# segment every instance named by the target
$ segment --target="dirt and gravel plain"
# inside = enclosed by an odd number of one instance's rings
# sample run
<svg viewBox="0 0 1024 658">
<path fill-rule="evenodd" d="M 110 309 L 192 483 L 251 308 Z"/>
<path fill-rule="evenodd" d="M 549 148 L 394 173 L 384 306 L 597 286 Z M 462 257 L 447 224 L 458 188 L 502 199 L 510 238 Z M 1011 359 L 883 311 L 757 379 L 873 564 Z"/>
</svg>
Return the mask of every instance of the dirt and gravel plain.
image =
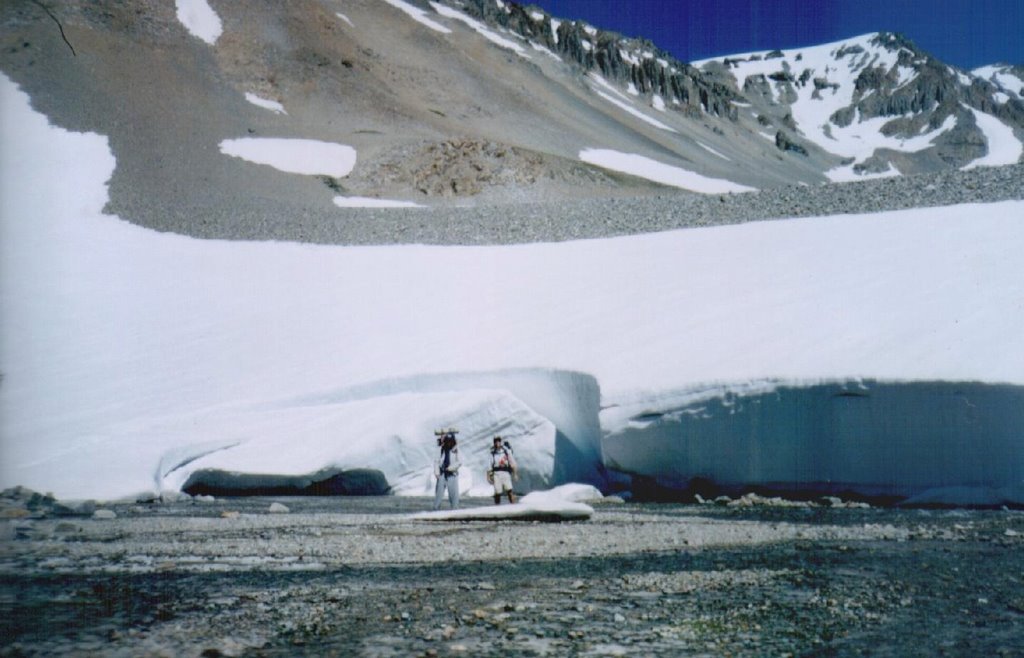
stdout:
<svg viewBox="0 0 1024 658">
<path fill-rule="evenodd" d="M 497 521 L 444 523 L 410 519 L 410 513 L 429 508 L 429 501 L 417 498 L 251 498 L 102 505 L 97 516 L 30 515 L 4 520 L 0 552 L 0 655 L 163 656 L 435 656 L 647 655 L 762 656 L 1024 656 L 1024 513 L 1011 510 L 929 510 L 620 503 L 595 505 L 591 520 L 567 523 Z M 468 500 L 464 505 L 487 505 L 488 500 Z"/>
</svg>

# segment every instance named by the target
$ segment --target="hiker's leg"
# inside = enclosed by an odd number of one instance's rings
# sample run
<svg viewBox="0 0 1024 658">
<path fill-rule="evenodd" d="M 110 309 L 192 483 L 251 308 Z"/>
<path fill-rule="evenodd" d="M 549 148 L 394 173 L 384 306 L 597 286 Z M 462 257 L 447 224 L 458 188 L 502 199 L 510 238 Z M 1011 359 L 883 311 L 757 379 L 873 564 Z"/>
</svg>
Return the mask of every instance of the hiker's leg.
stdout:
<svg viewBox="0 0 1024 658">
<path fill-rule="evenodd" d="M 458 509 L 459 505 L 459 481 L 457 475 L 452 475 L 447 480 L 447 484 L 449 500 L 452 509 Z"/>
<path fill-rule="evenodd" d="M 437 478 L 435 486 L 435 497 L 433 505 L 433 510 L 439 510 L 444 495 L 445 479 L 443 475 Z"/>
</svg>

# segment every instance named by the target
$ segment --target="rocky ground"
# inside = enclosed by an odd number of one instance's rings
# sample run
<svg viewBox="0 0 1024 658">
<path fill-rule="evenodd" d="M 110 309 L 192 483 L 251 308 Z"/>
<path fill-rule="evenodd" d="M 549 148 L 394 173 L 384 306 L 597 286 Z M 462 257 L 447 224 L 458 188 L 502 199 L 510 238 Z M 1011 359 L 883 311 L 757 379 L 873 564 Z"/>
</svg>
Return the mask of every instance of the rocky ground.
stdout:
<svg viewBox="0 0 1024 658">
<path fill-rule="evenodd" d="M 59 509 L 50 504 L 7 515 L 0 544 L 0 655 L 336 656 L 529 655 L 863 655 L 1024 655 L 1024 513 L 1013 511 L 942 511 L 749 505 L 603 504 L 589 521 L 568 523 L 475 522 L 443 523 L 410 520 L 408 513 L 428 508 L 428 501 L 415 498 L 183 499 L 173 503 L 125 504 Z"/>
<path fill-rule="evenodd" d="M 501 203 L 488 203 L 480 199 L 414 209 L 307 209 L 301 214 L 292 213 L 286 202 L 263 199 L 260 213 L 276 217 L 272 222 L 247 213 L 242 204 L 226 212 L 190 206 L 186 200 L 174 208 L 163 208 L 155 218 L 146 198 L 120 197 L 111 209 L 131 218 L 151 217 L 142 223 L 156 228 L 205 238 L 268 239 L 337 244 L 397 244 L 404 243 L 457 245 L 509 244 L 598 238 L 780 218 L 818 216 L 1024 199 L 1024 164 L 813 186 L 791 186 L 740 194 L 708 195 L 669 190 L 628 196 L 606 197 L 597 192 L 590 198 L 566 198 L 537 202 L 534 189 L 521 199 L 508 189 Z M 325 184 L 324 194 L 332 194 Z"/>
</svg>

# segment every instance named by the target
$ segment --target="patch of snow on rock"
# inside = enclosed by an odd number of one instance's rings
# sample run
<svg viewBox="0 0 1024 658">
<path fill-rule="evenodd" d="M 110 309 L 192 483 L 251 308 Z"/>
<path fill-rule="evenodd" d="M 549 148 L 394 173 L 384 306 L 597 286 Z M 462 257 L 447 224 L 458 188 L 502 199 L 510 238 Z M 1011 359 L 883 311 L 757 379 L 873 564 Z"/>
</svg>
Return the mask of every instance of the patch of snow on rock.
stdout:
<svg viewBox="0 0 1024 658">
<path fill-rule="evenodd" d="M 727 161 L 731 161 L 731 159 L 713 148 L 703 143 L 698 141 L 697 144 L 704 149 L 713 154 Z"/>
<path fill-rule="evenodd" d="M 710 178 L 688 170 L 665 164 L 644 156 L 607 149 L 585 149 L 580 152 L 579 156 L 582 161 L 607 169 L 636 176 L 666 185 L 703 193 L 712 194 L 756 191 L 756 189 L 723 179 Z"/>
<path fill-rule="evenodd" d="M 430 2 L 431 7 L 440 15 L 462 22 L 489 41 L 500 47 L 510 50 L 523 57 L 530 58 L 525 49 L 519 44 L 503 37 L 491 30 L 484 24 L 457 10 L 437 2 Z"/>
<path fill-rule="evenodd" d="M 176 10 L 177 18 L 192 35 L 211 45 L 215 44 L 222 32 L 222 21 L 206 0 L 176 0 Z"/>
<path fill-rule="evenodd" d="M 423 205 L 408 201 L 393 200 L 367 197 L 355 197 L 335 196 L 333 200 L 335 206 L 353 208 L 423 208 Z"/>
<path fill-rule="evenodd" d="M 246 91 L 245 96 L 247 101 L 259 107 L 270 110 L 276 113 L 287 114 L 282 104 L 278 102 L 260 97 L 257 95 Z"/>
<path fill-rule="evenodd" d="M 592 88 L 595 94 L 619 108 L 648 124 L 661 129 L 671 132 L 679 132 L 666 124 L 645 114 L 632 105 L 628 97 L 621 93 L 612 85 L 599 75 L 595 73 L 590 73 L 588 77 L 599 85 L 601 88 Z"/>
<path fill-rule="evenodd" d="M 1020 99 L 1024 98 L 1024 79 L 1013 73 L 1008 66 L 993 66 L 989 65 L 975 69 L 972 73 L 977 76 L 985 79 L 999 87 L 1004 95 L 1008 96 L 1015 99 Z"/>
<path fill-rule="evenodd" d="M 426 11 L 401 0 L 383 0 L 388 4 L 397 9 L 401 10 L 413 19 L 423 25 L 437 32 L 444 34 L 450 34 L 452 30 L 429 18 Z"/>
</svg>

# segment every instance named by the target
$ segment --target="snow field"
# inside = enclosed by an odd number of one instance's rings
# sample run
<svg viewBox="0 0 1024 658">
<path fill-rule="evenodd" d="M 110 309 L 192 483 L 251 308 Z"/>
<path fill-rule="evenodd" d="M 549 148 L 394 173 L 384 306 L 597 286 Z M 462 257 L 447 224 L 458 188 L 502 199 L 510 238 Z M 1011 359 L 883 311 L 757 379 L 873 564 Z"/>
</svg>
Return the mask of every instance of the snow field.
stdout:
<svg viewBox="0 0 1024 658">
<path fill-rule="evenodd" d="M 802 382 L 862 377 L 892 380 L 976 381 L 1024 384 L 1024 273 L 1018 263 L 1024 236 L 1022 201 L 768 222 L 582 242 L 484 247 L 348 247 L 199 240 L 146 230 L 101 213 L 114 163 L 105 137 L 54 129 L 5 76 L 0 83 L 0 305 L 2 487 L 21 484 L 65 498 L 113 498 L 176 482 L 188 469 L 173 468 L 196 456 L 189 468 L 218 466 L 248 473 L 285 466 L 298 471 L 335 464 L 387 469 L 398 485 L 421 491 L 432 432 L 422 446 L 424 430 L 457 416 L 472 417 L 481 439 L 520 413 L 519 436 L 541 442 L 516 454 L 545 460 L 551 435 L 541 420 L 553 422 L 555 449 L 570 443 L 584 469 L 595 457 L 579 437 L 601 431 L 594 420 L 572 420 L 579 399 L 534 394 L 552 374 L 514 388 L 510 369 L 556 368 L 594 375 L 604 401 L 647 399 L 708 383 L 779 381 Z M 433 385 L 392 391 L 371 382 L 433 373 Z M 489 373 L 491 381 L 455 386 L 456 373 Z M 362 387 L 363 395 L 337 400 L 323 393 Z M 357 418 L 376 418 L 371 428 Z"/>
</svg>

